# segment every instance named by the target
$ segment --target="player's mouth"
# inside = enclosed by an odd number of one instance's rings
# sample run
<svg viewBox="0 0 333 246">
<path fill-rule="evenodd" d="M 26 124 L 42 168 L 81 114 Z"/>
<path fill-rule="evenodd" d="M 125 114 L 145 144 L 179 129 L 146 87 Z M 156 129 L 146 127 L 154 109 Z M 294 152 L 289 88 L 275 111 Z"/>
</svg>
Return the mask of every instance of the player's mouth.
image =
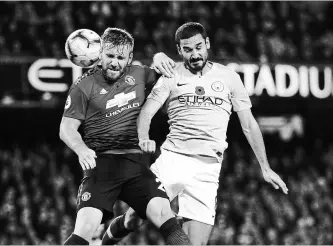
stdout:
<svg viewBox="0 0 333 246">
<path fill-rule="evenodd" d="M 200 63 L 201 61 L 202 63 L 202 59 L 195 59 L 197 60 L 193 60 L 192 59 L 191 64 L 196 65 Z"/>
<path fill-rule="evenodd" d="M 121 69 L 113 68 L 108 68 L 108 71 L 115 72 L 119 72 L 120 70 Z"/>
</svg>

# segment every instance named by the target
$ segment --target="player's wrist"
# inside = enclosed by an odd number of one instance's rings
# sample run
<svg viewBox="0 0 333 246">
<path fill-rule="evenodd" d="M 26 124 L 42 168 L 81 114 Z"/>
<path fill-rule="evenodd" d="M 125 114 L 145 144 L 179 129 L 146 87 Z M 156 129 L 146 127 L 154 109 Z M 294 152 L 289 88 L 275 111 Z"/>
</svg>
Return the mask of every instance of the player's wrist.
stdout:
<svg viewBox="0 0 333 246">
<path fill-rule="evenodd" d="M 78 154 L 81 152 L 83 152 L 81 151 L 89 148 L 84 144 L 76 144 L 78 145 L 74 145 L 73 148 L 72 148 L 75 153 Z"/>
<path fill-rule="evenodd" d="M 149 140 L 150 139 L 149 134 L 150 133 L 142 133 L 140 134 L 139 132 L 138 137 L 139 141 Z"/>
<path fill-rule="evenodd" d="M 269 167 L 266 163 L 265 165 L 260 165 L 262 172 L 267 172 L 271 170 L 270 165 Z"/>
<path fill-rule="evenodd" d="M 140 138 L 139 136 L 139 142 L 146 141 L 146 140 L 150 140 L 149 137 L 150 136 L 147 136 L 145 137 Z"/>
<path fill-rule="evenodd" d="M 149 135 L 148 131 L 139 129 L 138 132 L 138 137 L 139 141 L 141 141 L 149 139 Z"/>
</svg>

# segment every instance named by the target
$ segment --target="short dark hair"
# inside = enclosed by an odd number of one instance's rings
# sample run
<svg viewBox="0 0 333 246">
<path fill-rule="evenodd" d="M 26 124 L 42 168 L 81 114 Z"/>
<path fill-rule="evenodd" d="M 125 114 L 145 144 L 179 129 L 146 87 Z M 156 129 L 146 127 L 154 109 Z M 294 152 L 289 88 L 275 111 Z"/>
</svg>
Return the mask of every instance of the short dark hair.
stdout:
<svg viewBox="0 0 333 246">
<path fill-rule="evenodd" d="M 197 34 L 201 34 L 205 40 L 207 37 L 207 33 L 204 27 L 200 23 L 194 22 L 189 22 L 184 24 L 178 28 L 175 34 L 175 41 L 177 45 L 179 45 L 181 39 L 187 39 Z"/>
<path fill-rule="evenodd" d="M 133 51 L 134 45 L 134 39 L 132 35 L 125 30 L 124 29 L 114 28 L 108 27 L 104 32 L 101 38 L 103 43 L 110 43 L 114 45 L 114 46 L 127 45 L 131 46 L 131 47 Z"/>
</svg>

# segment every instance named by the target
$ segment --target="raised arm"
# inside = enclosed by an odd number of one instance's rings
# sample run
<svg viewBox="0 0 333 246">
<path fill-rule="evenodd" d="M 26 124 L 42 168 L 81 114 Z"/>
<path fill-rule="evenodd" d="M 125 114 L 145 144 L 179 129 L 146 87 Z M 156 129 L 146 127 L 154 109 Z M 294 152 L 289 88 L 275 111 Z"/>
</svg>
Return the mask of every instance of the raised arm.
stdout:
<svg viewBox="0 0 333 246">
<path fill-rule="evenodd" d="M 175 62 L 164 53 L 163 52 L 159 52 L 154 55 L 153 60 L 152 68 L 159 74 L 161 74 L 169 78 L 173 77 L 174 76 L 174 72 Z"/>
<path fill-rule="evenodd" d="M 243 132 L 255 154 L 261 168 L 264 179 L 268 182 L 272 184 L 275 189 L 281 188 L 286 195 L 288 193 L 288 189 L 285 184 L 282 180 L 270 167 L 267 159 L 265 147 L 264 142 L 261 131 L 256 120 L 253 115 L 250 108 L 237 112 L 242 128 Z"/>
</svg>

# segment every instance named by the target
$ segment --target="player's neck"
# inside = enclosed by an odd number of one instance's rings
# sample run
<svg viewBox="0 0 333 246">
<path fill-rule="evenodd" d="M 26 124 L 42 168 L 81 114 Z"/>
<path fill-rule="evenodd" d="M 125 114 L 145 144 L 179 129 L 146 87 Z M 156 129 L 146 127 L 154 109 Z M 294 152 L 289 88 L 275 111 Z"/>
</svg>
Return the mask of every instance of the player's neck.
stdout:
<svg viewBox="0 0 333 246">
<path fill-rule="evenodd" d="M 125 73 L 128 71 L 127 67 L 126 67 L 124 72 L 117 78 L 115 79 L 111 79 L 107 77 L 106 72 L 101 68 L 103 67 L 99 67 L 100 70 L 105 80 L 105 81 L 108 85 L 112 85 L 119 81 L 120 79 L 124 77 Z"/>
<path fill-rule="evenodd" d="M 207 61 L 204 67 L 200 70 L 194 70 L 192 69 L 184 63 L 185 68 L 189 70 L 192 74 L 201 76 L 205 75 L 208 71 L 210 71 L 213 65 L 213 63 L 209 61 Z"/>
</svg>

